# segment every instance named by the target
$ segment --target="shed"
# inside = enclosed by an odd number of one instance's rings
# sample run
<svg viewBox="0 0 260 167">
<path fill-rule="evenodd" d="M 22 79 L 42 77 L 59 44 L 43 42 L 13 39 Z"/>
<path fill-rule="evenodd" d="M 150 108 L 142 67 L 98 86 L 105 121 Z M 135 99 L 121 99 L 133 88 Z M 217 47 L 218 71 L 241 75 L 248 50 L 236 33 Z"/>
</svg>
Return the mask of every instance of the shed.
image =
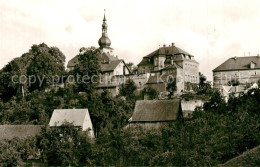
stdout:
<svg viewBox="0 0 260 167">
<path fill-rule="evenodd" d="M 52 115 L 51 119 L 49 123 L 50 127 L 61 126 L 63 123 L 68 122 L 73 124 L 74 126 L 79 127 L 80 127 L 82 131 L 86 131 L 89 130 L 89 133 L 90 137 L 94 137 L 93 127 L 92 124 L 91 119 L 89 114 L 88 109 L 55 109 Z"/>
<path fill-rule="evenodd" d="M 143 127 L 146 128 L 158 128 L 163 124 L 169 122 L 175 121 L 180 118 L 182 118 L 182 113 L 181 104 L 179 99 L 175 99 L 173 100 L 141 100 L 136 102 L 134 112 L 132 116 L 129 121 L 129 127 L 138 125 Z"/>
</svg>

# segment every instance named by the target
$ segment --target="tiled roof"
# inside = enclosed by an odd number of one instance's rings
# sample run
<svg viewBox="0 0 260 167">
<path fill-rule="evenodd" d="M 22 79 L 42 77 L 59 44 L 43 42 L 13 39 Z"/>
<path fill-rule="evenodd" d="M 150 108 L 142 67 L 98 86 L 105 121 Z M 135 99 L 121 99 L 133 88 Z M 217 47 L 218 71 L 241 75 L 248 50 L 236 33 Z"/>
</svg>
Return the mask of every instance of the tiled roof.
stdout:
<svg viewBox="0 0 260 167">
<path fill-rule="evenodd" d="M 124 60 L 113 60 L 115 61 L 111 61 L 108 63 L 103 63 L 105 64 L 101 63 L 100 65 L 101 69 L 101 71 L 105 72 L 109 71 L 113 71 L 119 64 L 119 63 L 123 61 Z"/>
<path fill-rule="evenodd" d="M 192 55 L 185 51 L 175 46 L 171 46 L 167 47 L 161 47 L 153 52 L 144 57 L 152 57 L 156 55 L 170 55 L 183 54 L 192 56 Z"/>
<path fill-rule="evenodd" d="M 140 66 L 152 65 L 154 64 L 150 62 L 148 58 L 143 58 L 139 64 L 137 65 Z"/>
<path fill-rule="evenodd" d="M 33 137 L 40 134 L 42 126 L 43 125 L 0 125 L 0 140 L 6 139 L 21 138 L 25 138 L 30 136 Z"/>
<path fill-rule="evenodd" d="M 102 53 L 98 55 L 98 60 L 99 62 L 103 62 L 119 60 L 118 58 L 114 56 L 109 54 L 110 53 Z M 69 68 L 73 67 L 79 63 L 78 56 L 78 55 L 74 57 L 68 62 L 67 67 Z"/>
<path fill-rule="evenodd" d="M 250 68 L 250 64 L 252 61 L 255 65 L 254 69 L 260 69 L 260 56 L 252 56 L 248 57 L 236 57 L 230 58 L 223 63 L 212 71 L 214 72 L 221 71 L 238 70 L 243 70 L 252 69 Z"/>
<path fill-rule="evenodd" d="M 49 123 L 50 126 L 60 126 L 65 122 L 73 123 L 74 126 L 83 126 L 84 120 L 85 122 L 85 117 L 89 115 L 88 113 L 88 109 L 55 109 L 52 115 L 51 119 Z"/>
<path fill-rule="evenodd" d="M 169 121 L 173 121 L 177 119 L 178 117 L 182 115 L 180 100 L 175 99 L 177 100 L 144 100 L 136 101 L 135 107 L 131 122 L 152 122 Z"/>
<path fill-rule="evenodd" d="M 123 61 L 122 59 L 118 59 L 118 58 L 108 54 L 102 53 L 103 54 L 99 55 L 99 62 L 101 70 L 102 71 L 113 71 L 121 61 Z M 68 63 L 67 67 L 69 68 L 73 67 L 79 63 L 78 56 L 75 56 L 75 57 L 71 59 Z M 102 63 L 105 62 L 107 63 Z"/>
</svg>

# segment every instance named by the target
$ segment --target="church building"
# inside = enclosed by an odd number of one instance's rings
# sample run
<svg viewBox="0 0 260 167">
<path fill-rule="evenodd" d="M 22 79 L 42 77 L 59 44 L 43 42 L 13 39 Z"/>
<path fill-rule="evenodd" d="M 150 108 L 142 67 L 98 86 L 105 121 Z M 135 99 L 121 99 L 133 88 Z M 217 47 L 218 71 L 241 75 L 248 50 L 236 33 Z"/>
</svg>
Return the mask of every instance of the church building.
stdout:
<svg viewBox="0 0 260 167">
<path fill-rule="evenodd" d="M 113 96 L 114 95 L 118 94 L 119 89 L 119 85 L 123 84 L 125 82 L 126 78 L 131 72 L 129 68 L 127 66 L 124 60 L 119 58 L 113 54 L 113 48 L 110 47 L 111 43 L 111 41 L 108 36 L 107 33 L 108 26 L 107 25 L 107 21 L 104 13 L 104 15 L 102 27 L 102 35 L 98 41 L 100 52 L 100 54 L 98 54 L 98 59 L 101 70 L 101 77 L 100 82 L 97 88 L 102 90 L 105 89 L 112 92 Z M 78 56 L 76 56 L 69 61 L 67 66 L 68 70 L 73 70 L 76 65 L 79 64 Z"/>
</svg>

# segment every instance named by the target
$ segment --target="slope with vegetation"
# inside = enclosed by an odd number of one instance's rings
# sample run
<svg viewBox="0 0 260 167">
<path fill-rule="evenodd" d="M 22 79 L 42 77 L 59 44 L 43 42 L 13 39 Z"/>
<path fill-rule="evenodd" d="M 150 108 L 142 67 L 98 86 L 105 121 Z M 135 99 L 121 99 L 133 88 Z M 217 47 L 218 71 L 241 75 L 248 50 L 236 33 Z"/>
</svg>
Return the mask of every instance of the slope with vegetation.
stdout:
<svg viewBox="0 0 260 167">
<path fill-rule="evenodd" d="M 19 165 L 22 161 L 26 161 L 30 154 L 35 154 L 43 161 L 51 165 L 56 165 L 75 166 L 79 165 L 98 166 L 150 166 L 214 166 L 225 163 L 227 161 L 260 144 L 260 135 L 259 131 L 260 119 L 260 89 L 252 89 L 238 97 L 231 97 L 227 104 L 222 98 L 219 92 L 212 90 L 206 85 L 199 88 L 202 95 L 207 95 L 208 102 L 202 107 L 198 107 L 191 117 L 169 124 L 157 130 L 146 130 L 138 128 L 126 129 L 123 128 L 132 114 L 135 102 L 136 96 L 134 92 L 136 88 L 130 79 L 126 84 L 121 87 L 119 96 L 113 98 L 106 90 L 101 94 L 95 93 L 94 88 L 90 86 L 86 87 L 78 84 L 70 85 L 63 89 L 54 90 L 47 92 L 41 89 L 28 90 L 28 93 L 23 97 L 16 94 L 0 102 L 0 120 L 1 124 L 40 124 L 47 125 L 54 109 L 59 108 L 89 108 L 90 114 L 95 131 L 96 139 L 93 141 L 88 138 L 84 132 L 77 131 L 75 127 L 67 124 L 62 128 L 54 128 L 44 127 L 40 136 L 32 139 L 16 139 L 5 141 L 1 141 L 0 148 L 1 155 L 0 161 L 11 165 Z M 93 56 L 94 50 L 83 49 L 80 54 L 87 56 Z M 151 93 L 150 98 L 156 97 L 156 92 L 149 90 L 144 90 Z M 88 66 L 89 72 L 96 73 L 98 69 L 94 70 Z M 12 75 L 11 70 L 4 70 L 6 75 Z M 82 73 L 84 69 L 79 68 L 73 72 Z M 89 65 L 93 64 L 98 68 L 93 60 L 92 62 L 84 62 Z M 259 159 L 259 155 L 256 155 L 256 159 Z M 252 164 L 252 166 L 256 166 L 260 164 Z M 43 70 L 39 67 L 39 71 Z M 88 72 L 86 68 L 84 72 Z"/>
</svg>

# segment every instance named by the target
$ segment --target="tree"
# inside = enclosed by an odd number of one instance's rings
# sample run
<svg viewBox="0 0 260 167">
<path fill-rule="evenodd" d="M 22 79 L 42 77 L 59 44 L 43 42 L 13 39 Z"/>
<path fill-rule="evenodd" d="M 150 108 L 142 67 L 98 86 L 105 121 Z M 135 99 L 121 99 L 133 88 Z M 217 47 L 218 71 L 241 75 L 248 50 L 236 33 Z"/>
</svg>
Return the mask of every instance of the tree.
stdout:
<svg viewBox="0 0 260 167">
<path fill-rule="evenodd" d="M 194 89 L 197 95 L 211 95 L 213 92 L 210 82 L 208 81 L 207 80 L 206 76 L 205 76 L 201 73 L 199 73 L 199 87 L 196 89 Z"/>
<path fill-rule="evenodd" d="M 170 91 L 169 98 L 172 98 L 170 97 L 174 95 L 174 91 L 178 90 L 177 89 L 176 82 L 176 78 L 170 78 L 167 84 L 167 85 L 166 89 L 169 93 Z"/>
<path fill-rule="evenodd" d="M 208 102 L 204 103 L 204 110 L 210 111 L 218 113 L 222 113 L 227 112 L 226 108 L 226 104 L 225 101 L 218 90 L 217 90 L 215 91 L 214 91 L 210 98 L 210 100 Z"/>
<path fill-rule="evenodd" d="M 84 47 L 80 49 L 80 53 L 76 56 L 78 56 L 79 63 L 75 68 L 73 72 L 76 78 L 78 78 L 80 79 L 77 79 L 76 84 L 78 87 L 78 91 L 85 92 L 89 93 L 89 94 L 93 92 L 96 86 L 98 85 L 99 77 L 100 72 L 101 72 L 99 63 L 98 62 L 98 54 L 100 54 L 100 50 L 94 47 L 84 48 Z"/>
<path fill-rule="evenodd" d="M 47 86 L 49 86 L 55 83 L 56 81 L 52 80 L 57 77 L 55 76 L 61 77 L 65 72 L 64 61 L 65 63 L 65 57 L 64 55 L 58 48 L 54 47 L 49 47 L 44 43 L 41 44 L 32 46 L 28 54 L 34 55 L 33 56 L 31 62 L 27 69 L 27 76 L 34 76 L 33 81 L 35 78 L 35 83 L 28 83 L 31 85 L 28 85 L 30 91 L 33 91 L 37 89 L 40 90 L 44 89 Z"/>
<path fill-rule="evenodd" d="M 87 159 L 91 156 L 91 147 L 90 140 L 87 135 L 87 132 L 82 132 L 81 130 L 69 123 L 64 122 L 64 124 L 60 127 L 44 127 L 40 135 L 37 139 L 37 145 L 41 152 L 41 158 L 51 166 L 55 165 L 56 166 L 78 166 L 82 163 L 86 164 Z"/>
<path fill-rule="evenodd" d="M 131 71 L 132 69 L 132 68 L 134 64 L 135 63 L 130 62 L 125 64 L 127 65 L 127 68 L 128 66 Z"/>
<path fill-rule="evenodd" d="M 1 96 L 5 101 L 9 100 L 12 96 L 24 96 L 28 91 L 41 90 L 48 86 L 52 84 L 52 77 L 55 75 L 59 75 L 60 78 L 62 74 L 64 74 L 65 70 L 64 66 L 65 58 L 64 54 L 56 47 L 49 47 L 43 43 L 38 45 L 33 45 L 29 51 L 25 53 L 20 57 L 16 58 L 7 64 L 0 72 L 0 84 L 2 88 Z M 23 79 L 21 80 L 18 79 L 23 76 Z"/>
<path fill-rule="evenodd" d="M 235 79 L 230 80 L 232 81 L 228 81 L 228 85 L 231 86 L 236 86 L 240 85 L 240 84 L 239 80 Z"/>
<path fill-rule="evenodd" d="M 200 72 L 199 73 L 199 87 L 200 89 L 204 87 L 206 83 L 207 77 L 205 76 Z"/>
<path fill-rule="evenodd" d="M 127 100 L 131 99 L 135 97 L 134 93 L 137 88 L 133 80 L 130 79 L 125 82 L 127 83 L 122 84 L 119 91 L 120 91 L 119 95 L 121 96 L 125 96 Z"/>
<path fill-rule="evenodd" d="M 157 98 L 158 94 L 158 92 L 154 89 L 150 87 L 146 87 L 142 90 L 141 94 L 143 99 L 146 94 L 147 96 L 148 94 L 149 100 L 153 100 L 153 99 Z"/>
</svg>

